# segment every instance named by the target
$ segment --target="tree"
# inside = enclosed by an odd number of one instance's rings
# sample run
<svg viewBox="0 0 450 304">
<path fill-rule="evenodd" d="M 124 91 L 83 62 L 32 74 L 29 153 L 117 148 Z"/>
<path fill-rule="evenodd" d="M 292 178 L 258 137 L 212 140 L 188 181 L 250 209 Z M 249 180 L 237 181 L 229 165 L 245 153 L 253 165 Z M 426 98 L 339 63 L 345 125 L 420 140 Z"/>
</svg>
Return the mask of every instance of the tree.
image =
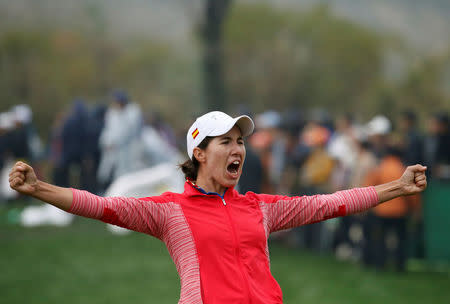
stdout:
<svg viewBox="0 0 450 304">
<path fill-rule="evenodd" d="M 224 21 L 230 6 L 231 0 L 206 0 L 205 7 L 205 20 L 201 29 L 201 35 L 203 43 L 203 57 L 204 79 L 206 104 L 207 110 L 216 109 L 225 110 L 226 104 L 226 92 L 224 84 L 223 67 L 223 57 L 222 32 Z"/>
</svg>

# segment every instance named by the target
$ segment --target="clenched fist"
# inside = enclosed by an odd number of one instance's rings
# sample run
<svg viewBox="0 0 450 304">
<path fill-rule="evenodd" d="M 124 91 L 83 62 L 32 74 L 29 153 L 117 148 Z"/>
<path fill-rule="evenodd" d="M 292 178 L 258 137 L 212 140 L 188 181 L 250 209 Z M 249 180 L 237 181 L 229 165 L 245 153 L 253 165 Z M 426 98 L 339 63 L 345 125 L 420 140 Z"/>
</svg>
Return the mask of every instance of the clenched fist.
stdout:
<svg viewBox="0 0 450 304">
<path fill-rule="evenodd" d="M 399 181 L 402 182 L 403 186 L 404 195 L 410 195 L 418 193 L 424 191 L 427 185 L 427 182 L 425 172 L 427 167 L 418 164 L 413 166 L 408 166 Z"/>
<path fill-rule="evenodd" d="M 13 167 L 9 175 L 9 179 L 10 187 L 20 193 L 27 195 L 33 195 L 36 191 L 38 181 L 35 173 L 32 167 L 27 164 L 23 162 L 19 161 Z"/>
</svg>

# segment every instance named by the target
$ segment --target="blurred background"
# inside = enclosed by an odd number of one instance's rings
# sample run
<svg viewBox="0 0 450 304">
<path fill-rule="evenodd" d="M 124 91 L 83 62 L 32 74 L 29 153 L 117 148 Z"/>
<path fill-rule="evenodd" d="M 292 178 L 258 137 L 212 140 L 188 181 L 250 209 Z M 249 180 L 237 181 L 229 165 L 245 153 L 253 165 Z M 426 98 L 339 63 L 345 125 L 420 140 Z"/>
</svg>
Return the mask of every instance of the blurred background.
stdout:
<svg viewBox="0 0 450 304">
<path fill-rule="evenodd" d="M 32 164 L 41 179 L 63 186 L 84 189 L 100 195 L 154 196 L 166 190 L 181 191 L 183 180 L 175 165 L 186 158 L 185 135 L 194 118 L 209 110 L 221 110 L 233 115 L 250 114 L 256 122 L 256 131 L 247 141 L 247 160 L 238 188 L 240 192 L 250 191 L 294 195 L 324 193 L 382 183 L 398 178 L 406 166 L 418 163 L 428 166 L 429 187 L 422 195 L 398 199 L 363 214 L 328 221 L 272 235 L 272 271 L 283 289 L 285 302 L 344 303 L 422 303 L 425 298 L 433 303 L 448 303 L 450 275 L 450 128 L 450 2 L 443 0 L 418 1 L 278 0 L 188 0 L 102 0 L 64 1 L 0 0 L 0 269 L 0 291 L 6 303 L 119 303 L 176 303 L 180 289 L 175 268 L 162 244 L 144 235 L 129 233 L 89 220 L 74 218 L 9 190 L 7 173 L 18 159 Z"/>
</svg>

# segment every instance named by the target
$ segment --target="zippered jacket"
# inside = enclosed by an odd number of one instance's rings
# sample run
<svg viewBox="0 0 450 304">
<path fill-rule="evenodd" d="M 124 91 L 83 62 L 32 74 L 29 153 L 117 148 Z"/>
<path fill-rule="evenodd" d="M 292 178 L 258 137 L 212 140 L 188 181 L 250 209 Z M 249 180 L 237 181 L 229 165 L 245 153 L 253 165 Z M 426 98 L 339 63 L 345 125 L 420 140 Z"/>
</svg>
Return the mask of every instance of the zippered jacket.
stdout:
<svg viewBox="0 0 450 304">
<path fill-rule="evenodd" d="M 177 269 L 181 282 L 180 303 L 232 304 L 237 303 L 261 304 L 282 303 L 282 293 L 280 287 L 271 274 L 268 245 L 268 236 L 273 232 L 316 222 L 365 210 L 376 205 L 379 200 L 374 187 L 358 188 L 337 192 L 333 194 L 291 197 L 278 195 L 257 194 L 250 192 L 244 195 L 240 194 L 233 188 L 229 188 L 223 196 L 211 193 L 205 193 L 186 181 L 183 194 L 167 192 L 159 196 L 142 198 L 110 197 L 99 197 L 88 192 L 73 189 L 73 201 L 69 212 L 79 215 L 92 218 L 154 236 L 165 243 Z"/>
</svg>

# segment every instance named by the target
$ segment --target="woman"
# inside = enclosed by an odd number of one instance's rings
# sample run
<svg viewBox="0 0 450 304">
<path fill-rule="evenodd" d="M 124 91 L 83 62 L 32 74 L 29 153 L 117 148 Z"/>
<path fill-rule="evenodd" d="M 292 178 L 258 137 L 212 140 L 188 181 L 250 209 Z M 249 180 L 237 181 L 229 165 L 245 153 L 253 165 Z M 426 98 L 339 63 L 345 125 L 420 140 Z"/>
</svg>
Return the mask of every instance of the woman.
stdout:
<svg viewBox="0 0 450 304">
<path fill-rule="evenodd" d="M 187 151 L 190 159 L 181 166 L 186 177 L 185 190 L 182 194 L 168 192 L 158 196 L 138 199 L 121 197 L 103 198 L 84 191 L 57 187 L 37 180 L 32 168 L 21 162 L 16 163 L 10 174 L 10 184 L 13 189 L 52 204 L 71 213 L 96 219 L 152 235 L 165 243 L 178 271 L 181 282 L 180 303 L 282 303 L 282 294 L 279 286 L 270 273 L 268 246 L 267 240 L 270 233 L 276 231 L 362 211 L 398 196 L 412 194 L 423 191 L 426 186 L 425 167 L 417 165 L 408 168 L 400 179 L 383 185 L 342 191 L 329 195 L 293 197 L 248 193 L 242 196 L 234 189 L 239 179 L 245 157 L 244 137 L 252 133 L 254 126 L 253 122 L 247 115 L 233 118 L 224 113 L 215 111 L 205 114 L 197 119 L 187 133 Z"/>
</svg>

